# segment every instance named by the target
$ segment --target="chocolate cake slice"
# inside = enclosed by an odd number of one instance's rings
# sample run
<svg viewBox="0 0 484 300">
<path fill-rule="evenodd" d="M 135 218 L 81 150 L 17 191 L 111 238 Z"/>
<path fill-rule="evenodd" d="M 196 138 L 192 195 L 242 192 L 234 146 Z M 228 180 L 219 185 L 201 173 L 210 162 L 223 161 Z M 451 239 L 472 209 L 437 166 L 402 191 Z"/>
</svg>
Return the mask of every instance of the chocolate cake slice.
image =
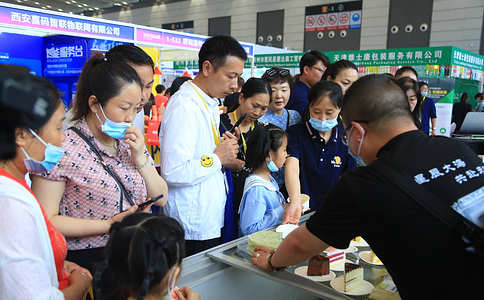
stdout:
<svg viewBox="0 0 484 300">
<path fill-rule="evenodd" d="M 344 283 L 344 292 L 348 292 L 355 289 L 360 286 L 363 282 L 363 270 L 362 266 L 351 263 L 345 263 Z"/>
<path fill-rule="evenodd" d="M 310 258 L 308 262 L 307 276 L 319 276 L 328 275 L 329 273 L 329 260 L 328 258 L 318 254 Z"/>
</svg>

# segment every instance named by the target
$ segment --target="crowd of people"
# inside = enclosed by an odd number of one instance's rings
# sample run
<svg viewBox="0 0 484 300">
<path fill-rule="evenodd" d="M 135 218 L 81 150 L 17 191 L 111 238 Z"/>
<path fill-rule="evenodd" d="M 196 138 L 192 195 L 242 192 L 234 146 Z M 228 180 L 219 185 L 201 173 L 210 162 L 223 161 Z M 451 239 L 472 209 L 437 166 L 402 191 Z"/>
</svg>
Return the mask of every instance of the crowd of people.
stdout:
<svg viewBox="0 0 484 300">
<path fill-rule="evenodd" d="M 347 59 L 331 63 L 325 54 L 315 50 L 306 53 L 300 60 L 300 75 L 296 80 L 287 69 L 272 67 L 262 77 L 240 82 L 247 54 L 236 40 L 227 36 L 215 36 L 206 40 L 199 51 L 199 71 L 195 78 L 177 78 L 171 87 L 156 86 L 157 96 L 151 95 L 155 64 L 144 51 L 133 45 L 116 46 L 105 54 L 94 54 L 85 65 L 80 76 L 75 99 L 66 119 L 60 93 L 50 81 L 27 74 L 22 82 L 37 82 L 49 91 L 50 119 L 40 128 L 15 127 L 15 157 L 0 159 L 1 241 L 0 299 L 160 299 L 164 297 L 195 300 L 201 296 L 187 287 L 177 288 L 183 258 L 209 249 L 226 241 L 280 224 L 298 224 L 302 213 L 301 194 L 308 195 L 313 216 L 285 239 L 276 252 L 263 247 L 255 248 L 252 263 L 271 272 L 303 261 L 331 246 L 344 249 L 355 236 L 363 236 L 382 260 L 393 278 L 403 299 L 458 298 L 484 298 L 484 290 L 480 284 L 484 271 L 475 253 L 468 252 L 469 241 L 437 219 L 392 181 L 394 168 L 409 178 L 404 184 L 415 190 L 424 189 L 434 194 L 447 206 L 453 206 L 466 196 L 481 202 L 484 168 L 482 160 L 459 141 L 435 136 L 436 104 L 427 96 L 428 86 L 412 67 L 403 67 L 393 76 L 387 74 L 358 77 L 358 68 Z M 161 158 L 159 173 L 145 146 L 143 129 L 134 125 L 151 109 L 162 116 L 159 137 Z M 437 275 L 449 272 L 447 259 L 451 255 L 455 257 L 454 272 L 467 275 L 447 279 Z M 418 250 L 416 260 L 401 244 Z M 151 214 L 152 204 L 161 207 L 163 214 Z M 453 288 L 449 289 L 427 288 L 445 286 L 451 279 Z M 28 173 L 32 181 L 31 190 L 24 179 Z M 224 99 L 224 113 L 220 113 L 220 99 Z M 464 98 L 461 110 L 469 110 Z M 480 225 L 479 217 L 468 220 Z"/>
</svg>

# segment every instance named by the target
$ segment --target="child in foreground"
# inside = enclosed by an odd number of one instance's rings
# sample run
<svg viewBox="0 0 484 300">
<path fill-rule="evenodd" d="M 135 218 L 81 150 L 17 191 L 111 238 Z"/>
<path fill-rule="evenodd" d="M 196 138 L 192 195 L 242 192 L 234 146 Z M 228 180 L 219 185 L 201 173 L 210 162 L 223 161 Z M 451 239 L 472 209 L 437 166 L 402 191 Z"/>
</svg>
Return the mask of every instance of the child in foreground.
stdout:
<svg viewBox="0 0 484 300">
<path fill-rule="evenodd" d="M 244 191 L 239 211 L 240 215 L 240 231 L 241 235 L 247 235 L 281 223 L 284 212 L 285 199 L 279 190 L 278 185 L 270 173 L 276 172 L 284 165 L 287 154 L 286 150 L 287 140 L 285 132 L 280 128 L 272 124 L 269 124 L 255 129 L 252 137 L 248 143 L 246 161 L 245 167 L 251 169 L 250 175 L 245 182 Z"/>
<path fill-rule="evenodd" d="M 187 287 L 179 288 L 175 287 L 180 278 L 182 260 L 185 255 L 185 249 L 184 232 L 180 224 L 175 220 L 169 217 L 161 215 L 144 213 L 140 212 L 127 216 L 120 222 L 114 223 L 110 230 L 110 237 L 106 247 L 106 259 L 96 274 L 94 283 L 96 290 L 109 300 L 144 299 L 163 299 L 200 300 L 200 295 L 196 292 Z"/>
</svg>

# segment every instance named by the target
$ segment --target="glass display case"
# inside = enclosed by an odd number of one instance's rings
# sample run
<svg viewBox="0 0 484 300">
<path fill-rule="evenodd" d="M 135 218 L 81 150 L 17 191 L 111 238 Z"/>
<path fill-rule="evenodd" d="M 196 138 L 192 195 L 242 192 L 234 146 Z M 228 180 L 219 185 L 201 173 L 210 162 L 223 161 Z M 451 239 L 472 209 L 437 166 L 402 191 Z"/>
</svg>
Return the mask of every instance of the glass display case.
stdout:
<svg viewBox="0 0 484 300">
<path fill-rule="evenodd" d="M 307 261 L 295 266 L 289 267 L 286 271 L 270 273 L 251 264 L 251 257 L 246 253 L 247 237 L 243 237 L 236 240 L 184 259 L 182 275 L 179 286 L 187 285 L 200 293 L 203 299 L 326 299 L 368 299 L 370 293 L 357 296 L 344 294 L 332 288 L 331 281 L 317 282 L 307 277 L 296 274 L 295 271 L 298 267 L 307 266 Z M 369 246 L 359 243 L 355 248 L 347 250 L 357 250 L 353 252 L 346 252 L 346 259 L 363 267 L 364 271 L 364 280 L 375 286 L 380 283 L 387 272 L 383 265 L 375 265 L 365 261 L 369 258 L 360 255 L 370 252 Z M 335 278 L 343 278 L 343 271 L 334 271 Z M 304 223 L 311 214 L 302 217 L 300 224 Z M 276 227 L 268 229 L 274 231 Z"/>
</svg>

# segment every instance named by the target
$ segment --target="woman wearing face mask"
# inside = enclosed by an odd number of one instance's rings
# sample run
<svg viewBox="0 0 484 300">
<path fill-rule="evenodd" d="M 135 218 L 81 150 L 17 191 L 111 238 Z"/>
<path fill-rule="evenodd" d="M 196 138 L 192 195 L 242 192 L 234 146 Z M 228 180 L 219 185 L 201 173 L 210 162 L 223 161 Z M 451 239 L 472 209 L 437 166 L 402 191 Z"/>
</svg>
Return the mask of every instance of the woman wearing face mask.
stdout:
<svg viewBox="0 0 484 300">
<path fill-rule="evenodd" d="M 182 260 L 185 255 L 185 248 L 184 231 L 180 224 L 175 220 L 166 216 L 141 213 L 135 213 L 112 225 L 110 232 L 110 237 L 106 249 L 106 255 L 105 260 L 95 275 L 94 284 L 95 288 L 109 300 L 144 299 L 172 299 L 177 298 L 181 300 L 199 300 L 201 295 L 187 287 L 177 288 L 176 285 L 180 279 Z"/>
<path fill-rule="evenodd" d="M 421 114 L 420 106 L 422 98 L 416 81 L 409 77 L 404 77 L 397 80 L 400 85 L 406 94 L 409 102 L 410 110 L 414 118 L 414 122 L 418 129 L 423 131 L 422 124 L 420 120 L 420 112 Z"/>
<path fill-rule="evenodd" d="M 285 174 L 286 187 L 291 201 L 290 205 L 294 210 L 300 212 L 300 198 L 302 193 L 310 195 L 310 209 L 315 210 L 321 205 L 328 190 L 344 171 L 356 169 L 356 162 L 348 153 L 348 147 L 342 143 L 341 138 L 343 131 L 336 127 L 342 99 L 342 91 L 339 85 L 330 81 L 321 81 L 314 85 L 308 96 L 309 104 L 303 116 L 303 123 L 294 125 L 287 130 L 288 140 L 287 152 L 289 156 L 286 161 Z M 294 212 L 291 223 L 295 223 L 299 219 L 298 214 Z"/>
<path fill-rule="evenodd" d="M 162 206 L 167 202 L 167 185 L 154 168 L 153 162 L 146 149 L 141 131 L 136 127 L 132 127 L 132 122 L 136 115 L 140 104 L 142 83 L 136 71 L 126 63 L 110 62 L 100 53 L 93 55 L 84 67 L 78 83 L 76 100 L 73 108 L 76 125 L 65 131 L 67 137 L 62 145 L 66 150 L 58 165 L 49 172 L 37 172 L 32 178 L 32 188 L 53 224 L 67 239 L 69 251 L 67 258 L 93 271 L 96 263 L 102 260 L 102 252 L 108 237 L 107 233 L 111 224 L 136 211 L 139 203 L 147 199 L 165 195 L 154 204 Z M 148 205 L 144 210 L 150 210 Z"/>
<path fill-rule="evenodd" d="M 239 152 L 236 160 L 224 166 L 231 175 L 226 174 L 229 187 L 233 186 L 231 195 L 227 199 L 225 220 L 233 225 L 224 227 L 223 240 L 227 241 L 238 237 L 237 221 L 238 217 L 238 211 L 244 188 L 245 179 L 248 175 L 248 171 L 244 169 L 247 144 L 254 130 L 262 124 L 257 120 L 265 114 L 270 103 L 272 94 L 270 85 L 266 82 L 259 78 L 250 78 L 244 85 L 239 96 L 239 105 L 234 111 L 227 114 L 222 114 L 220 119 L 221 125 L 221 133 L 229 130 L 239 119 L 244 113 L 246 116 L 239 127 L 240 136 L 239 143 Z M 229 233 L 227 228 L 231 228 Z"/>
<path fill-rule="evenodd" d="M 64 153 L 61 143 L 65 138 L 62 128 L 62 122 L 65 118 L 64 107 L 60 99 L 59 93 L 54 84 L 46 80 L 27 74 L 27 85 L 33 82 L 47 90 L 51 107 L 54 112 L 48 121 L 40 128 L 35 130 L 19 127 L 15 128 L 15 135 L 16 155 L 11 159 L 0 161 L 0 199 L 2 203 L 0 207 L 0 245 L 1 266 L 0 271 L 0 299 L 81 299 L 88 289 L 92 278 L 88 270 L 82 268 L 78 265 L 65 260 L 67 249 L 67 245 L 64 236 L 53 226 L 24 179 L 27 172 L 43 171 L 47 172 L 55 166 Z"/>
</svg>

